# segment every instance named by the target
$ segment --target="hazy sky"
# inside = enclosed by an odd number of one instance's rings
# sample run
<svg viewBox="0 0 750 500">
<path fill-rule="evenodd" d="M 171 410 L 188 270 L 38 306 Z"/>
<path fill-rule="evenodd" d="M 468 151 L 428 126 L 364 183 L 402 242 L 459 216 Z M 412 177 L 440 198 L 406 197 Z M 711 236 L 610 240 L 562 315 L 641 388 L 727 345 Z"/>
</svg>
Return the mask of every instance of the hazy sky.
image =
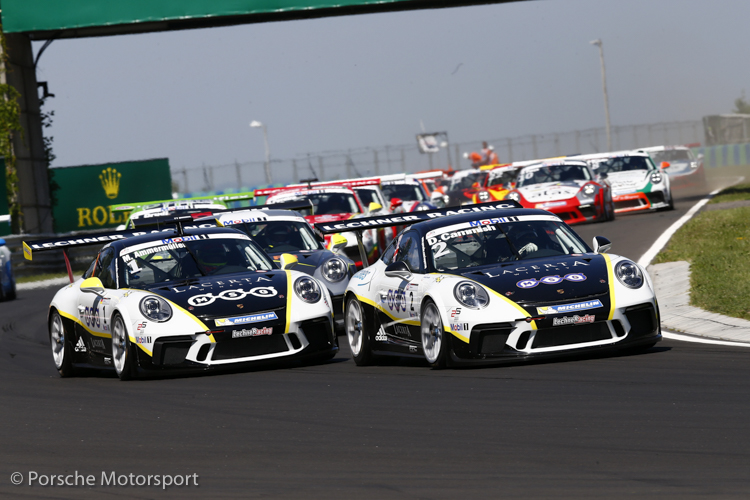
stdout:
<svg viewBox="0 0 750 500">
<path fill-rule="evenodd" d="M 55 96 L 45 107 L 56 112 L 51 133 L 58 166 L 168 157 L 173 168 L 264 160 L 261 130 L 248 128 L 251 120 L 266 122 L 272 157 L 290 158 L 303 153 L 412 143 L 422 120 L 428 131 L 447 130 L 453 142 L 567 131 L 603 126 L 604 118 L 598 50 L 588 42 L 600 37 L 604 44 L 612 125 L 700 119 L 703 115 L 731 112 L 734 100 L 750 87 L 749 34 L 750 1 L 684 0 L 541 0 L 508 4 L 343 17 L 152 34 L 54 41 L 39 60 L 37 79 L 46 80 Z"/>
</svg>

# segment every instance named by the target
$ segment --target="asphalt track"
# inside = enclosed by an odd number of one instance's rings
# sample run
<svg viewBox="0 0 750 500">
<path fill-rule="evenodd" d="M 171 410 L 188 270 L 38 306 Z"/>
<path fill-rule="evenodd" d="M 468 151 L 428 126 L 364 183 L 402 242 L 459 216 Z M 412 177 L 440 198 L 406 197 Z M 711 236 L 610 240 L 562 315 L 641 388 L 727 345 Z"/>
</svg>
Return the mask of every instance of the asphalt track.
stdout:
<svg viewBox="0 0 750 500">
<path fill-rule="evenodd" d="M 53 367 L 45 325 L 46 308 L 54 288 L 21 292 L 17 301 L 0 303 L 0 497 L 7 498 L 430 498 L 710 498 L 748 498 L 750 490 L 750 349 L 665 340 L 644 354 L 601 356 L 509 367 L 432 371 L 419 362 L 392 362 L 358 369 L 351 360 L 346 346 L 331 363 L 248 372 L 122 383 L 111 374 L 94 373 L 82 378 L 60 379 Z M 638 259 L 660 233 L 689 209 L 696 199 L 679 200 L 676 211 L 618 217 L 614 222 L 576 228 L 589 242 L 594 235 L 605 235 L 613 241 L 613 252 Z M 119 474 L 198 475 L 198 487 L 140 487 L 100 486 L 101 473 Z M 69 474 L 95 475 L 97 486 L 27 486 L 30 470 L 42 475 Z M 13 472 L 24 474 L 21 487 L 10 484 Z"/>
</svg>

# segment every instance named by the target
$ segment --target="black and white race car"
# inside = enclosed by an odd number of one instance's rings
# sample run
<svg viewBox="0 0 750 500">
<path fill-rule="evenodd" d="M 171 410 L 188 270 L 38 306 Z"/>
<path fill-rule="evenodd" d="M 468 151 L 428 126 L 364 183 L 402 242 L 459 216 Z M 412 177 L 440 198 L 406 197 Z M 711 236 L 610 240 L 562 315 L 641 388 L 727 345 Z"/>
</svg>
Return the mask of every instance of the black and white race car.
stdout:
<svg viewBox="0 0 750 500">
<path fill-rule="evenodd" d="M 245 364 L 255 365 L 301 358 L 329 359 L 339 348 L 333 331 L 330 293 L 315 279 L 299 271 L 277 269 L 269 257 L 245 234 L 231 228 L 184 228 L 178 224 L 178 228 L 139 235 L 120 232 L 91 236 L 24 243 L 24 253 L 28 260 L 39 251 L 106 242 L 82 278 L 62 288 L 54 297 L 49 307 L 48 322 L 52 353 L 56 368 L 62 376 L 73 376 L 77 367 L 113 367 L 121 379 L 190 369 L 205 370 Z"/>
<path fill-rule="evenodd" d="M 595 237 L 593 250 L 558 216 L 544 210 L 519 208 L 517 204 L 505 201 L 394 216 L 316 225 L 322 232 L 336 232 L 394 225 L 411 225 L 398 236 L 375 264 L 355 274 L 346 290 L 345 313 L 347 336 L 356 364 L 366 365 L 379 355 L 413 356 L 426 359 L 432 367 L 523 360 L 600 349 L 649 348 L 661 339 L 658 307 L 649 275 L 632 260 L 605 253 L 612 244 L 604 237 Z"/>
</svg>

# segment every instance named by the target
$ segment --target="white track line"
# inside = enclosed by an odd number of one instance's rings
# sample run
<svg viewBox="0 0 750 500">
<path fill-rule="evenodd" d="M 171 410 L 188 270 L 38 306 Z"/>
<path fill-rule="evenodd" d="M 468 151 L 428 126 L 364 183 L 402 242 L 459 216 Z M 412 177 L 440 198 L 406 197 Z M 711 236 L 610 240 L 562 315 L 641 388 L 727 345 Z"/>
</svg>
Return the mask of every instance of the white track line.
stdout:
<svg viewBox="0 0 750 500">
<path fill-rule="evenodd" d="M 656 256 L 666 245 L 670 239 L 679 228 L 687 222 L 712 198 L 722 190 L 732 186 L 744 180 L 744 177 L 740 177 L 727 186 L 714 190 L 705 198 L 696 203 L 684 216 L 679 219 L 664 232 L 643 255 L 638 261 L 638 265 L 644 268 L 647 267 Z"/>
<path fill-rule="evenodd" d="M 690 342 L 708 344 L 741 347 L 750 347 L 750 343 L 717 340 L 701 337 L 699 337 L 663 331 L 662 336 L 667 339 Z"/>
</svg>

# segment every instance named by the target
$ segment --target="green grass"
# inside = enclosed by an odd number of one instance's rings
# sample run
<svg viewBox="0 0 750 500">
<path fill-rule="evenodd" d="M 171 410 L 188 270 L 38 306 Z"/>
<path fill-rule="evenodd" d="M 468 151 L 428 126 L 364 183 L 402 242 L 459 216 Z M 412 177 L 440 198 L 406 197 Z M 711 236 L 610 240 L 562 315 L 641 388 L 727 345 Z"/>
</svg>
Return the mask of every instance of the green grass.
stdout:
<svg viewBox="0 0 750 500">
<path fill-rule="evenodd" d="M 739 184 L 725 189 L 715 196 L 709 203 L 713 204 L 726 202 L 746 200 L 750 200 L 750 184 Z"/>
<path fill-rule="evenodd" d="M 34 282 L 63 277 L 67 277 L 69 275 L 66 273 L 47 273 L 43 274 L 28 276 L 16 277 L 16 282 L 17 284 Z M 76 275 L 74 272 L 74 278 Z"/>
<path fill-rule="evenodd" d="M 726 315 L 750 320 L 750 207 L 741 207 L 733 209 L 702 212 L 679 229 L 662 252 L 657 255 L 654 263 L 678 261 L 687 261 L 691 263 L 691 304 L 706 310 Z"/>
</svg>

